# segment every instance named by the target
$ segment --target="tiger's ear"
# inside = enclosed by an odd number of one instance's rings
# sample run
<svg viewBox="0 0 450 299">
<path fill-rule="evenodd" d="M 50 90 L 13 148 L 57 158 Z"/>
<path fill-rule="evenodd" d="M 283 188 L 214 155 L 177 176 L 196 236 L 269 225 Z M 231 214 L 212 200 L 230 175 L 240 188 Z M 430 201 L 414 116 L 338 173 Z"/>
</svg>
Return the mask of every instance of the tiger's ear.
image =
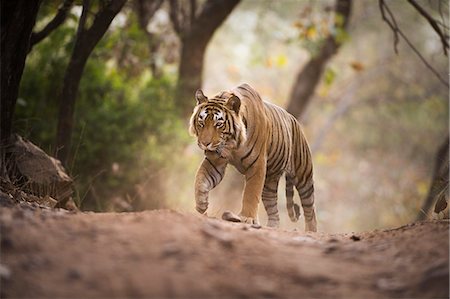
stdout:
<svg viewBox="0 0 450 299">
<path fill-rule="evenodd" d="M 240 109 L 241 101 L 236 95 L 232 94 L 232 95 L 227 101 L 225 105 L 225 106 L 231 110 L 235 111 L 238 115 Z"/>
<path fill-rule="evenodd" d="M 204 95 L 202 90 L 200 89 L 198 89 L 195 94 L 195 97 L 197 101 L 197 105 L 201 104 L 208 101 L 208 98 Z"/>
</svg>

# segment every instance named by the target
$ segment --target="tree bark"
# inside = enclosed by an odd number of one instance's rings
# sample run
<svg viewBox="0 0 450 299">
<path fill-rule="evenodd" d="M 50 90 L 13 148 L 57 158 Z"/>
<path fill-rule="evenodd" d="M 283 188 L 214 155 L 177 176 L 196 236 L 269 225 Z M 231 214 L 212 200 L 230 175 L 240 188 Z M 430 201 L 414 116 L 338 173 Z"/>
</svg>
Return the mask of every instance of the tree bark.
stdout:
<svg viewBox="0 0 450 299">
<path fill-rule="evenodd" d="M 429 217 L 429 212 L 434 204 L 439 193 L 447 187 L 449 183 L 449 135 L 445 140 L 440 146 L 436 153 L 435 159 L 435 163 L 430 187 L 427 196 L 424 201 L 423 205 L 417 216 L 416 220 L 423 220 Z"/>
<path fill-rule="evenodd" d="M 335 40 L 335 36 L 330 36 L 326 38 L 318 54 L 310 59 L 304 68 L 298 74 L 290 95 L 287 107 L 287 111 L 296 117 L 300 117 L 304 112 L 311 99 L 316 87 L 319 82 L 325 67 L 330 58 L 336 54 L 341 44 Z M 336 0 L 335 13 L 343 17 L 343 21 L 342 28 L 345 29 L 348 27 L 348 23 L 351 12 L 352 0 Z"/>
<path fill-rule="evenodd" d="M 171 18 L 173 26 L 180 38 L 182 43 L 178 76 L 176 103 L 181 110 L 183 117 L 188 117 L 192 111 L 194 95 L 195 91 L 201 87 L 202 82 L 204 57 L 207 46 L 217 28 L 224 22 L 227 17 L 241 0 L 208 0 L 202 7 L 200 13 L 196 16 L 196 1 L 190 0 L 189 16 L 178 0 L 171 0 Z M 178 10 L 181 8 L 181 15 Z M 180 15 L 185 17 L 180 19 Z"/>
<path fill-rule="evenodd" d="M 31 52 L 33 46 L 40 42 L 48 36 L 52 32 L 62 24 L 64 23 L 71 8 L 74 0 L 65 0 L 58 10 L 58 11 L 54 17 L 41 31 L 37 32 L 32 32 L 30 39 L 29 48 L 28 52 Z"/>
<path fill-rule="evenodd" d="M 206 52 L 207 43 L 197 41 L 193 38 L 187 38 L 182 43 L 180 62 L 178 74 L 177 95 L 176 100 L 182 111 L 183 116 L 187 117 L 192 113 L 192 109 L 195 102 L 194 97 L 195 91 L 201 87 L 203 80 L 203 68 L 205 52 Z"/>
<path fill-rule="evenodd" d="M 18 95 L 19 87 L 24 68 L 29 46 L 30 37 L 35 23 L 40 4 L 39 0 L 16 0 L 14 1 L 1 1 L 1 54 L 1 83 L 0 122 L 0 172 L 1 177 L 6 175 L 5 162 L 6 158 L 4 149 L 11 139 L 12 133 L 12 126 L 15 107 Z"/>
<path fill-rule="evenodd" d="M 79 85 L 87 60 L 97 44 L 104 35 L 115 16 L 119 13 L 126 1 L 127 0 L 113 0 L 100 9 L 92 23 L 88 29 L 84 28 L 90 1 L 84 0 L 83 5 L 83 11 L 81 16 L 76 38 L 70 61 L 65 73 L 64 78 L 63 85 L 59 102 L 60 104 L 56 139 L 55 154 L 58 159 L 66 166 L 70 155 L 71 140 L 74 122 L 73 115 Z"/>
</svg>

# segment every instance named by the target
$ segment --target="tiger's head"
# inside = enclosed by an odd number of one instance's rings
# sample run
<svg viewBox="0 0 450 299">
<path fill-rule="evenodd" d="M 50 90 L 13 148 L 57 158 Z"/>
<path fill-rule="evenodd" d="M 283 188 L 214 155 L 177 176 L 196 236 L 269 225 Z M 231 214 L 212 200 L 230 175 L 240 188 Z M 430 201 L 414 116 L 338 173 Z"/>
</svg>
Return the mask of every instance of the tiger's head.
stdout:
<svg viewBox="0 0 450 299">
<path fill-rule="evenodd" d="M 201 90 L 197 90 L 195 96 L 197 103 L 190 120 L 190 126 L 189 130 L 190 134 L 197 137 L 197 142 L 200 148 L 208 152 L 215 152 L 222 157 L 226 158 L 230 156 L 231 151 L 237 148 L 246 141 L 246 130 L 242 118 L 239 114 L 241 103 L 239 97 L 232 93 L 224 92 L 210 99 L 205 96 Z"/>
</svg>

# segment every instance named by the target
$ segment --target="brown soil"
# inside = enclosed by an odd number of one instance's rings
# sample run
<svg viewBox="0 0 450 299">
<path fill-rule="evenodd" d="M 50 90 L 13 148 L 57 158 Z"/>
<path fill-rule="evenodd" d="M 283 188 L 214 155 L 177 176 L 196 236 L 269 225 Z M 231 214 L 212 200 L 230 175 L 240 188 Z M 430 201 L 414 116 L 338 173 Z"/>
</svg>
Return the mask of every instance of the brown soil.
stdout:
<svg viewBox="0 0 450 299">
<path fill-rule="evenodd" d="M 395 229 L 354 234 L 336 234 L 291 232 L 257 227 L 164 210 L 135 213 L 72 213 L 21 206 L 0 207 L 1 243 L 2 249 L 0 273 L 2 297 L 91 298 L 129 297 L 184 298 L 324 298 L 449 297 L 449 222 L 433 221 L 415 223 Z"/>
</svg>

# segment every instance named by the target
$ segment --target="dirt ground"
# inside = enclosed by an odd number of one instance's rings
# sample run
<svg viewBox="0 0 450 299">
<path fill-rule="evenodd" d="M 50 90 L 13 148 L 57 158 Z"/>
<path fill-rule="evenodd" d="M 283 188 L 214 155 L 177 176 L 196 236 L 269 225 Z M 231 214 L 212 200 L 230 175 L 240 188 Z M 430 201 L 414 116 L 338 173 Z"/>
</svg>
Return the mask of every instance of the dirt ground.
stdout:
<svg viewBox="0 0 450 299">
<path fill-rule="evenodd" d="M 431 221 L 415 223 L 395 229 L 354 234 L 336 234 L 292 232 L 258 227 L 165 210 L 130 213 L 72 213 L 62 210 L 43 209 L 25 205 L 0 207 L 1 243 L 1 298 L 27 297 L 66 298 L 175 298 L 382 298 L 391 297 L 424 298 L 449 297 L 449 223 L 445 221 Z"/>
</svg>

